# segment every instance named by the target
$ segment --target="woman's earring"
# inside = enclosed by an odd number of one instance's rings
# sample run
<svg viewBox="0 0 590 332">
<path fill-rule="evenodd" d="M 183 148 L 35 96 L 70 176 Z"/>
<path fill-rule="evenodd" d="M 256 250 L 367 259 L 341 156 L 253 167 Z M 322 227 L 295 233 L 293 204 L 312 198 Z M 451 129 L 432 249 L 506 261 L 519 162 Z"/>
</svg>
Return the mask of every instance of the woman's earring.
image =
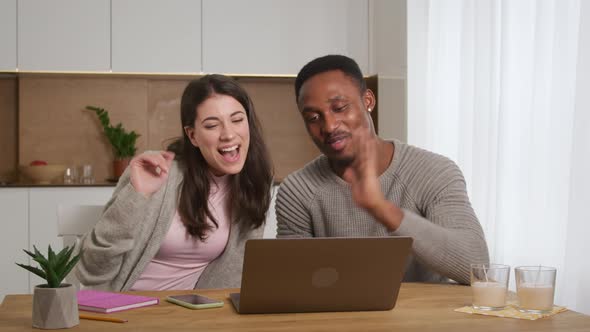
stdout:
<svg viewBox="0 0 590 332">
<path fill-rule="evenodd" d="M 373 110 L 370 108 L 368 108 L 368 112 L 371 112 Z"/>
</svg>

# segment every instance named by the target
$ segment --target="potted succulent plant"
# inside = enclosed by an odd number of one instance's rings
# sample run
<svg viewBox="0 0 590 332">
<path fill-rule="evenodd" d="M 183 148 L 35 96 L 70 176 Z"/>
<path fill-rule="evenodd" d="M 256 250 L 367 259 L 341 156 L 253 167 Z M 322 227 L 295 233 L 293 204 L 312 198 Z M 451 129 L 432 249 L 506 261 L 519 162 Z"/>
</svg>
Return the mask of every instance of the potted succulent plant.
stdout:
<svg viewBox="0 0 590 332">
<path fill-rule="evenodd" d="M 129 163 L 130 159 L 135 155 L 137 149 L 136 146 L 136 140 L 140 135 L 133 131 L 129 132 L 124 129 L 121 123 L 119 123 L 115 126 L 111 125 L 108 113 L 105 109 L 94 106 L 86 106 L 87 111 L 88 110 L 94 111 L 97 115 L 103 128 L 105 134 L 113 149 L 115 159 L 113 163 L 113 169 L 114 177 L 118 179 L 122 174 Z"/>
<path fill-rule="evenodd" d="M 76 288 L 70 284 L 62 284 L 62 282 L 80 259 L 80 254 L 72 256 L 75 247 L 66 247 L 56 254 L 49 245 L 48 250 L 48 254 L 46 258 L 34 245 L 34 252 L 24 250 L 41 268 L 17 263 L 16 264 L 46 280 L 47 283 L 35 286 L 33 297 L 32 320 L 33 327 L 44 329 L 54 329 L 69 328 L 79 324 L 79 316 L 76 292 Z"/>
</svg>

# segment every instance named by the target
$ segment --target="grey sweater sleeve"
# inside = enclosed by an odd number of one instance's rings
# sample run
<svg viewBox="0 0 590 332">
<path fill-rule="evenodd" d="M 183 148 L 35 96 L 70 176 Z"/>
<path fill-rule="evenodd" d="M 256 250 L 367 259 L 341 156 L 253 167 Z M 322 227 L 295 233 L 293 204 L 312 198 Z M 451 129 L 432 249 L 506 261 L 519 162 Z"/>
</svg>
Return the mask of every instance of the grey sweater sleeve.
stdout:
<svg viewBox="0 0 590 332">
<path fill-rule="evenodd" d="M 307 208 L 313 192 L 309 187 L 309 183 L 301 182 L 297 184 L 292 182 L 297 180 L 293 177 L 287 177 L 283 182 L 279 188 L 277 195 L 275 208 L 277 220 L 277 238 L 310 237 L 314 237 L 310 212 Z"/>
<path fill-rule="evenodd" d="M 125 254 L 134 247 L 136 233 L 140 228 L 136 226 L 142 219 L 148 199 L 144 196 L 136 192 L 130 181 L 129 174 L 127 170 L 120 180 L 110 200 L 106 205 L 101 217 L 92 230 L 81 238 L 82 257 L 76 267 L 76 276 L 83 285 L 99 287 L 104 284 L 107 289 L 107 284 L 117 276 L 121 267 Z"/>
<path fill-rule="evenodd" d="M 412 252 L 420 266 L 415 265 L 420 276 L 412 277 L 417 280 L 440 280 L 442 276 L 467 285 L 470 281 L 470 264 L 489 262 L 488 252 L 483 231 L 469 201 L 463 176 L 457 165 L 447 158 L 399 143 L 396 146 L 396 156 L 390 167 L 380 178 L 386 198 L 404 210 L 404 218 L 399 228 L 394 232 L 389 232 L 368 213 L 361 213 L 352 199 L 350 188 L 327 174 L 329 170 L 326 162 L 321 159 L 292 174 L 281 184 L 276 203 L 278 237 L 348 236 L 410 236 L 414 239 Z M 341 204 L 334 204 L 336 197 Z"/>
<path fill-rule="evenodd" d="M 470 284 L 470 263 L 485 263 L 489 261 L 487 248 L 483 232 L 468 199 L 464 183 L 461 179 L 456 179 L 439 192 L 432 200 L 425 205 L 425 216 L 419 215 L 407 209 L 403 209 L 404 215 L 401 226 L 392 234 L 402 236 L 410 236 L 414 238 L 413 251 L 417 259 L 426 266 L 440 274 L 463 284 Z"/>
</svg>

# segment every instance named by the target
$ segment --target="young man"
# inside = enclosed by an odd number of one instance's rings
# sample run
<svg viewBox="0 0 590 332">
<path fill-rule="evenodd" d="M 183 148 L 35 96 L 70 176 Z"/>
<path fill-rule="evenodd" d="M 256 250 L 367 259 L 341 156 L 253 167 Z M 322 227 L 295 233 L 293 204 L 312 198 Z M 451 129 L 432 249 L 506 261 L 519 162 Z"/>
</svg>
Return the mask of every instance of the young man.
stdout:
<svg viewBox="0 0 590 332">
<path fill-rule="evenodd" d="M 384 141 L 376 135 L 370 115 L 376 104 L 375 96 L 366 86 L 361 70 L 353 59 L 339 55 L 328 55 L 311 61 L 300 70 L 295 83 L 296 101 L 309 135 L 323 155 L 287 177 L 280 186 L 276 203 L 278 237 L 346 237 L 369 236 L 410 236 L 414 239 L 412 256 L 406 269 L 405 281 L 443 282 L 449 278 L 464 284 L 470 284 L 470 263 L 485 263 L 489 261 L 487 247 L 482 229 L 469 202 L 462 173 L 452 161 L 442 156 L 396 141 Z"/>
</svg>

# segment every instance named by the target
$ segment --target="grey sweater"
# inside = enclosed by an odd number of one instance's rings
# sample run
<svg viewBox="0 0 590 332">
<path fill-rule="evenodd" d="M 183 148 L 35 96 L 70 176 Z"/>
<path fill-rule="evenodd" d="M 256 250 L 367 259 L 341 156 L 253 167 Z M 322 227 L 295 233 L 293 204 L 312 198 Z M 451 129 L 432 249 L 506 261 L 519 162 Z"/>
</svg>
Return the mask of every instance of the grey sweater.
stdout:
<svg viewBox="0 0 590 332">
<path fill-rule="evenodd" d="M 81 239 L 83 255 L 76 267 L 76 275 L 82 284 L 91 288 L 118 291 L 128 290 L 134 284 L 150 261 L 157 253 L 164 238 L 167 233 L 178 204 L 178 195 L 183 176 L 178 164 L 174 162 L 170 170 L 167 182 L 156 192 L 148 198 L 136 192 L 131 184 L 128 169 L 123 175 L 118 184 L 100 219 L 92 230 Z M 228 242 L 222 254 L 208 265 L 201 275 L 194 288 L 217 288 L 240 287 L 245 241 L 250 238 L 258 238 L 262 236 L 263 228 L 241 232 L 238 223 L 232 223 Z"/>
<path fill-rule="evenodd" d="M 404 215 L 401 225 L 395 232 L 391 232 L 368 213 L 354 203 L 349 185 L 331 170 L 327 157 L 322 155 L 285 179 L 279 190 L 276 203 L 278 237 L 346 237 L 379 236 L 409 236 L 413 238 L 413 254 L 408 261 L 404 281 L 444 282 L 449 278 L 464 284 L 470 284 L 470 263 L 485 263 L 489 261 L 487 247 L 482 229 L 472 208 L 466 192 L 465 181 L 459 168 L 448 158 L 394 140 L 395 152 L 391 164 L 379 178 L 382 191 L 387 199 L 403 209 Z"/>
</svg>

